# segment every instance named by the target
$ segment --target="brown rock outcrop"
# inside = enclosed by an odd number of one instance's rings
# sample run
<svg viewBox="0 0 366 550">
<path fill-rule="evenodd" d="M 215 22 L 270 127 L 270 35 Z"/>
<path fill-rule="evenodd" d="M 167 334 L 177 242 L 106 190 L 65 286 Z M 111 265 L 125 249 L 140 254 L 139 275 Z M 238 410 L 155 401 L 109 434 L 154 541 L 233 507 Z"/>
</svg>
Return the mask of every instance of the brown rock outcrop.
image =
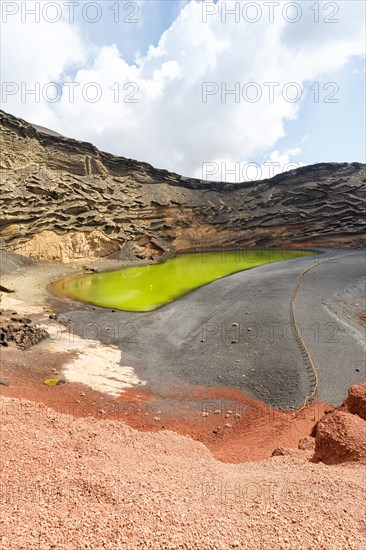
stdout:
<svg viewBox="0 0 366 550">
<path fill-rule="evenodd" d="M 28 251 L 35 257 L 43 257 L 35 245 L 37 236 L 50 231 L 61 237 L 59 260 L 71 257 L 66 251 L 70 242 L 75 243 L 77 259 L 81 250 L 88 257 L 113 254 L 127 243 L 136 243 L 137 251 L 147 256 L 169 251 L 227 247 L 287 247 L 291 246 L 358 247 L 365 244 L 365 196 L 366 166 L 358 163 L 325 163 L 304 167 L 261 181 L 235 183 L 211 182 L 189 178 L 155 168 L 148 164 L 102 152 L 91 144 L 63 137 L 0 111 L 0 148 L 2 152 L 0 162 L 1 193 L 0 238 L 3 247 L 10 250 Z M 84 245 L 94 231 L 98 231 L 100 246 Z M 80 233 L 81 244 L 73 237 Z"/>
<path fill-rule="evenodd" d="M 299 441 L 298 448 L 300 450 L 314 450 L 315 446 L 315 441 L 313 437 L 307 436 L 306 436 Z"/>
<path fill-rule="evenodd" d="M 16 246 L 14 249 L 15 252 L 26 256 L 33 259 L 38 259 L 50 261 L 61 261 L 65 263 L 75 260 L 87 258 L 99 258 L 109 256 L 119 251 L 120 246 L 117 240 L 111 239 L 98 230 L 91 231 L 86 233 L 73 231 L 60 235 L 53 231 L 45 230 L 33 236 L 23 245 Z"/>
<path fill-rule="evenodd" d="M 366 421 L 366 381 L 364 382 L 353 386 L 349 388 L 348 392 L 348 396 L 345 401 L 345 406 L 350 413 L 357 415 Z"/>
<path fill-rule="evenodd" d="M 357 461 L 366 463 L 366 422 L 357 415 L 338 410 L 331 413 L 318 422 L 316 426 L 315 451 L 312 461 L 316 462 L 321 461 L 329 465 L 345 462 Z"/>
<path fill-rule="evenodd" d="M 276 447 L 273 451 L 271 455 L 272 457 L 281 456 L 291 456 L 292 452 L 293 452 L 292 449 L 284 447 Z"/>
</svg>

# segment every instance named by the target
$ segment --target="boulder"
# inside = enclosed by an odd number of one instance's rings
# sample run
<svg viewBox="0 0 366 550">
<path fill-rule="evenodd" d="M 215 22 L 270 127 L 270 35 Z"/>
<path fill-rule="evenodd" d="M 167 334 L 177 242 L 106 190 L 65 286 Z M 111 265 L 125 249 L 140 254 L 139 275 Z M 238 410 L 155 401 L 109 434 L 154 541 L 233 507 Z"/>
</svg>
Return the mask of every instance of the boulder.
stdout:
<svg viewBox="0 0 366 550">
<path fill-rule="evenodd" d="M 366 420 L 366 381 L 364 382 L 353 386 L 349 388 L 348 392 L 348 396 L 345 401 L 345 405 L 347 410 L 351 413 L 359 416 L 364 420 Z"/>
<path fill-rule="evenodd" d="M 316 425 L 315 452 L 312 459 L 315 463 L 321 461 L 327 465 L 356 461 L 366 463 L 366 422 L 358 416 L 342 411 L 338 410 L 322 418 Z"/>
<path fill-rule="evenodd" d="M 279 447 L 275 448 L 271 455 L 272 457 L 279 456 L 291 456 L 292 451 L 291 450 L 291 449 L 283 447 Z"/>
<path fill-rule="evenodd" d="M 303 438 L 299 441 L 298 448 L 300 450 L 314 450 L 315 446 L 315 439 L 312 437 L 308 436 Z"/>
</svg>

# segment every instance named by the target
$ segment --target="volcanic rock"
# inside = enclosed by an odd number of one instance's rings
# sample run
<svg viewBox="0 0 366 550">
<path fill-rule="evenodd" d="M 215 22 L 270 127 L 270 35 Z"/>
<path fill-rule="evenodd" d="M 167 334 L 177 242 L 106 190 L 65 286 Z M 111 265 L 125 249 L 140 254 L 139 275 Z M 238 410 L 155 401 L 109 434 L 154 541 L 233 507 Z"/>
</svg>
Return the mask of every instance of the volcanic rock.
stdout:
<svg viewBox="0 0 366 550">
<path fill-rule="evenodd" d="M 260 181 L 230 183 L 199 180 L 157 169 L 148 164 L 102 152 L 90 143 L 76 141 L 32 125 L 0 110 L 0 146 L 3 153 L 0 160 L 1 194 L 0 241 L 3 248 L 37 259 L 69 261 L 77 259 L 101 257 L 124 258 L 129 256 L 149 258 L 176 251 L 231 247 L 362 247 L 365 242 L 365 196 L 366 166 L 359 163 L 324 163 L 300 168 Z"/>
<path fill-rule="evenodd" d="M 20 349 L 25 350 L 48 337 L 47 331 L 39 327 L 28 318 L 20 316 L 15 313 L 4 311 L 2 311 L 0 318 L 0 347 L 7 347 L 10 345 L 14 345 Z"/>
<path fill-rule="evenodd" d="M 345 401 L 345 405 L 348 411 L 353 414 L 357 415 L 366 421 L 366 380 L 365 382 L 353 386 L 349 388 L 348 392 L 348 396 Z"/>
<path fill-rule="evenodd" d="M 315 441 L 313 437 L 308 436 L 303 438 L 299 441 L 298 448 L 300 450 L 314 450 L 315 446 Z"/>
<path fill-rule="evenodd" d="M 279 456 L 290 456 L 292 451 L 291 450 L 291 449 L 283 447 L 278 447 L 274 449 L 271 455 L 272 457 Z"/>
<path fill-rule="evenodd" d="M 321 461 L 329 465 L 347 462 L 357 461 L 366 463 L 366 421 L 356 415 L 338 410 L 325 417 L 316 424 L 315 452 L 312 461 L 317 462 Z"/>
</svg>

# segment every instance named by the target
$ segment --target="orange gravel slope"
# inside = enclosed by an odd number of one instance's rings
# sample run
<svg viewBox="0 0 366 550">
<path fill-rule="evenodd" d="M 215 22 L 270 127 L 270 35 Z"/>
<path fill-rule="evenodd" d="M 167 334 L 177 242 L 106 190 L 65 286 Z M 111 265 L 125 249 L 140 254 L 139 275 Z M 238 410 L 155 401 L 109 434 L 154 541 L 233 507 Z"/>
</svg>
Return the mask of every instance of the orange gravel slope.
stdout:
<svg viewBox="0 0 366 550">
<path fill-rule="evenodd" d="M 364 491 L 365 468 L 360 464 L 329 466 L 309 462 L 311 451 L 291 451 L 290 455 L 273 457 L 260 462 L 249 462 L 242 464 L 225 464 L 216 460 L 204 445 L 187 437 L 167 431 L 156 433 L 138 432 L 121 422 L 54 414 L 44 406 L 12 398 L 1 397 L 1 549 L 71 549 L 107 550 L 144 548 L 235 549 L 343 549 L 362 550 L 365 542 Z"/>
</svg>

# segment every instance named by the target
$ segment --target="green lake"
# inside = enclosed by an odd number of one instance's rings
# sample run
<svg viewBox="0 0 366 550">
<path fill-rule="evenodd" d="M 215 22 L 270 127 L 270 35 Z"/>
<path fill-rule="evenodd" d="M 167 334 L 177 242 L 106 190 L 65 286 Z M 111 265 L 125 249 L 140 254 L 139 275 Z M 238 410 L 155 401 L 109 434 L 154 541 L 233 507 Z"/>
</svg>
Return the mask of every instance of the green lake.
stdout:
<svg viewBox="0 0 366 550">
<path fill-rule="evenodd" d="M 145 312 L 154 310 L 168 303 L 193 290 L 220 278 L 268 263 L 299 258 L 314 253 L 294 250 L 238 250 L 226 251 L 183 254 L 161 263 L 126 268 L 116 271 L 88 274 L 64 279 L 53 284 L 51 289 L 57 294 L 98 306 L 138 312 Z"/>
</svg>

